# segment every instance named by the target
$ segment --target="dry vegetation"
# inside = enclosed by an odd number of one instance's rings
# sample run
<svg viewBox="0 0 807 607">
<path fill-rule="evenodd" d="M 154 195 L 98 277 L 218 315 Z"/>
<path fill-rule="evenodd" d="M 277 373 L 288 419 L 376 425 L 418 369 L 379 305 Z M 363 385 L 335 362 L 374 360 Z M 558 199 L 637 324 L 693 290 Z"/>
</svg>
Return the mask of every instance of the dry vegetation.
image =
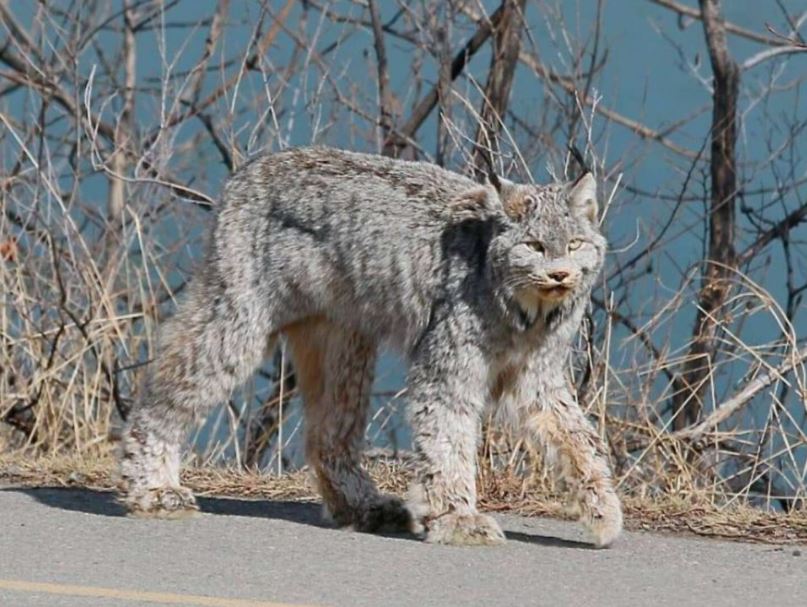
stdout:
<svg viewBox="0 0 807 607">
<path fill-rule="evenodd" d="M 688 526 L 725 535 L 804 540 L 807 493 L 807 312 L 807 163 L 803 141 L 807 118 L 803 93 L 806 12 L 791 11 L 787 2 L 770 2 L 752 29 L 724 20 L 719 0 L 650 0 L 664 55 L 653 60 L 666 70 L 688 73 L 701 98 L 660 119 L 657 112 L 622 113 L 607 89 L 609 13 L 603 2 L 484 1 L 225 1 L 202 3 L 146 0 L 18 3 L 0 0 L 0 448 L 7 480 L 65 483 L 77 471 L 80 483 L 109 487 L 108 456 L 115 433 L 137 393 L 139 371 L 148 361 L 156 326 L 183 293 L 222 179 L 255 153 L 311 142 L 430 160 L 461 171 L 479 171 L 490 154 L 500 172 L 522 180 L 561 176 L 568 164 L 567 143 L 576 141 L 604 186 L 605 223 L 613 248 L 572 365 L 581 401 L 611 445 L 612 459 L 630 513 L 655 528 Z M 198 490 L 254 495 L 310 495 L 297 474 L 278 479 L 249 471 L 293 468 L 300 438 L 292 369 L 280 353 L 241 394 L 217 410 L 192 443 L 190 481 Z M 555 513 L 538 456 L 491 427 L 482 450 L 482 482 L 486 507 Z M 379 409 L 368 433 L 377 445 L 399 419 L 388 395 L 378 395 Z M 382 482 L 398 485 L 403 477 L 375 464 Z"/>
<path fill-rule="evenodd" d="M 705 494 L 685 498 L 667 495 L 653 501 L 626 495 L 624 502 L 627 529 L 692 534 L 727 539 L 776 544 L 807 544 L 807 511 L 793 511 L 786 514 L 768 511 L 738 503 L 728 507 L 718 506 Z M 305 470 L 276 475 L 230 467 L 190 466 L 183 469 L 183 483 L 201 497 L 224 496 L 255 500 L 299 501 L 316 501 L 318 497 L 310 476 Z M 12 455 L 0 456 L 0 484 L 36 487 L 80 488 L 106 492 L 115 490 L 116 463 L 111 457 L 89 458 L 77 455 L 67 456 L 48 456 L 27 460 Z M 489 512 L 560 518 L 573 518 L 564 505 L 562 495 L 555 494 L 550 486 L 536 479 L 526 490 L 523 477 L 506 470 L 483 475 L 480 480 L 480 508 Z M 367 461 L 367 469 L 383 491 L 404 496 L 411 474 L 406 464 L 398 459 L 374 458 Z"/>
</svg>

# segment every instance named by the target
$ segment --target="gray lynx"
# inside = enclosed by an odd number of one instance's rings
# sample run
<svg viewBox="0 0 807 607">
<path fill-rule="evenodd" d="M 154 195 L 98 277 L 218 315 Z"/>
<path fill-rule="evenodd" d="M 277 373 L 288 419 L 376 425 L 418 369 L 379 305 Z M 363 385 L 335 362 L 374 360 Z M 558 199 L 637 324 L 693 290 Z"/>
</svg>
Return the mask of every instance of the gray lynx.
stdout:
<svg viewBox="0 0 807 607">
<path fill-rule="evenodd" d="M 598 545 L 609 545 L 621 531 L 622 517 L 602 442 L 576 403 L 565 371 L 572 340 L 580 324 L 592 286 L 602 266 L 606 244 L 598 228 L 595 179 L 588 172 L 571 184 L 521 185 L 495 178 L 483 184 L 430 164 L 322 148 L 304 148 L 256 158 L 243 167 L 226 184 L 204 265 L 175 316 L 161 327 L 155 361 L 146 378 L 143 396 L 131 413 L 123 436 L 122 499 L 133 514 L 170 517 L 198 508 L 191 492 L 180 484 L 180 447 L 191 420 L 223 400 L 255 370 L 280 335 L 290 346 L 304 402 L 306 425 L 306 455 L 329 513 L 337 523 L 365 531 L 405 529 L 424 534 L 427 541 L 450 544 L 496 544 L 505 539 L 497 522 L 476 508 L 475 463 L 482 414 L 487 406 L 495 407 L 543 451 Z M 417 466 L 407 502 L 380 492 L 359 464 L 377 349 L 383 344 L 399 349 L 408 361 L 408 408 Z"/>
</svg>

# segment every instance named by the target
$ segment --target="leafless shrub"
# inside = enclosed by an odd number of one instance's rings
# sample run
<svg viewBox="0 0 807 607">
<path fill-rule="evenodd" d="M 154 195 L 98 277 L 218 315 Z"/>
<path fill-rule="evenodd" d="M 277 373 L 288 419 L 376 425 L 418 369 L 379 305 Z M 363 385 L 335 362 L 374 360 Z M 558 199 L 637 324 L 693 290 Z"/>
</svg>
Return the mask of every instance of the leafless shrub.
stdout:
<svg viewBox="0 0 807 607">
<path fill-rule="evenodd" d="M 3 213 L 0 219 L 0 448 L 90 454 L 105 451 L 137 391 L 139 369 L 148 362 L 156 323 L 171 310 L 189 277 L 220 182 L 253 153 L 313 142 L 434 161 L 468 173 L 496 170 L 539 181 L 573 170 L 566 146 L 577 143 L 605 187 L 605 220 L 614 247 L 572 364 L 581 400 L 608 440 L 623 492 L 637 496 L 680 495 L 722 503 L 763 503 L 789 509 L 803 505 L 807 488 L 805 293 L 807 289 L 807 174 L 805 170 L 803 82 L 805 13 L 789 14 L 782 3 L 771 3 L 751 29 L 727 21 L 717 0 L 688 4 L 671 0 L 646 0 L 659 43 L 668 45 L 654 60 L 662 71 L 690 73 L 692 86 L 704 98 L 671 114 L 619 111 L 620 100 L 609 90 L 608 17 L 603 4 L 532 0 L 420 2 L 222 0 L 201 15 L 188 1 L 127 0 L 68 4 L 0 2 L 0 193 Z M 231 459 L 243 466 L 282 470 L 299 462 L 299 423 L 293 373 L 279 354 L 240 395 L 219 409 L 195 435 L 193 455 L 201 464 Z M 483 476 L 503 466 L 532 482 L 544 483 L 536 454 L 490 427 L 482 450 Z M 385 384 L 368 435 L 378 445 L 394 444 L 404 392 Z"/>
</svg>

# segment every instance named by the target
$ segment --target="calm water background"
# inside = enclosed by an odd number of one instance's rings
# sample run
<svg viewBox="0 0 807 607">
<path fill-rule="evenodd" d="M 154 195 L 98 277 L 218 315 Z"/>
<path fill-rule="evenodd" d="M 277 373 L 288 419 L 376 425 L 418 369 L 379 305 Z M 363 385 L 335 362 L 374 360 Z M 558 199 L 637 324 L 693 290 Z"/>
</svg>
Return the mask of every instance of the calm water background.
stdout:
<svg viewBox="0 0 807 607">
<path fill-rule="evenodd" d="M 604 104 L 659 130 L 711 102 L 709 91 L 693 76 L 687 64 L 700 58 L 700 74 L 706 78 L 711 73 L 701 25 L 695 22 L 682 31 L 674 14 L 643 0 L 609 0 L 605 5 L 602 30 L 609 57 L 596 88 Z M 622 127 L 596 120 L 600 153 L 608 166 L 624 158 L 624 182 L 649 193 L 679 194 L 685 166 L 661 146 L 640 143 L 634 134 Z M 671 207 L 651 196 L 635 196 L 621 191 L 611 208 L 605 228 L 615 253 L 632 245 L 635 252 L 648 243 Z M 702 232 L 695 230 L 662 255 L 654 255 L 652 271 L 630 294 L 636 309 L 643 310 L 643 303 L 670 297 L 679 287 L 687 270 L 703 256 Z M 201 26 L 189 40 L 187 31 L 167 30 L 163 41 L 157 33 L 137 35 L 138 82 L 160 77 L 165 67 L 157 49 L 164 40 L 168 56 L 177 58 L 174 70 L 190 69 L 202 52 L 207 29 Z M 804 103 L 799 87 L 750 112 L 740 133 L 739 152 L 743 160 L 763 159 L 769 151 L 759 143 L 768 139 L 783 141 L 786 133 L 769 132 L 762 113 L 783 114 Z M 371 92 L 375 87 L 370 32 L 357 32 L 341 44 L 329 59 Z M 781 16 L 774 0 L 726 0 L 723 7 L 728 20 L 763 34 L 766 22 L 779 24 Z M 245 48 L 259 11 L 258 3 L 235 0 L 231 6 L 231 25 L 221 40 L 227 57 Z M 563 74 L 568 66 L 552 41 L 555 24 L 544 21 L 532 5 L 526 20 L 542 60 Z M 406 69 L 395 69 L 412 61 L 410 45 L 389 38 L 388 49 L 393 89 L 410 104 L 412 95 Z M 380 360 L 376 390 L 379 404 L 403 386 L 404 370 L 398 357 L 388 352 Z M 544 95 L 520 65 L 515 80 L 511 106 L 521 114 L 540 109 Z M 205 170 L 194 176 L 194 187 L 213 195 L 219 191 L 228 172 L 212 150 L 198 150 Z M 671 351 L 683 346 L 690 337 L 695 311 L 691 305 L 674 318 L 657 339 L 669 342 Z M 595 15 L 595 1 L 567 1 L 563 6 L 573 34 L 587 35 Z M 669 139 L 697 151 L 707 139 L 711 112 L 706 111 Z M 191 21 L 213 13 L 215 0 L 183 0 L 167 14 L 172 21 Z M 766 343 L 780 334 L 773 320 L 757 316 L 744 337 L 754 343 Z M 308 116 L 301 114 L 284 146 L 310 144 L 313 126 Z M 729 40 L 731 52 L 740 62 L 764 47 L 733 36 Z M 807 59 L 798 56 L 781 65 L 779 77 L 789 81 L 807 70 Z M 774 75 L 772 66 L 764 66 L 744 75 L 743 87 L 758 88 Z M 332 129 L 323 143 L 354 149 L 355 142 L 347 127 Z M 377 441 L 406 446 L 409 435 L 396 418 L 391 431 L 375 437 Z M 466 70 L 483 81 L 490 55 L 486 49 L 473 59 Z M 284 65 L 293 48 L 283 35 L 269 57 L 279 65 Z M 782 272 L 781 248 L 775 245 L 766 251 L 764 262 L 772 273 Z M 138 120 L 153 125 L 156 110 L 152 99 L 137 104 Z M 87 180 L 88 196 L 106 200 L 106 178 Z M 435 119 L 433 115 L 420 131 L 425 148 L 434 150 Z M 739 377 L 728 373 L 717 381 L 718 392 L 730 393 Z M 613 342 L 613 363 L 621 365 L 621 340 L 627 336 L 617 327 Z M 762 175 L 742 174 L 749 188 L 771 186 Z M 797 333 L 807 335 L 807 312 L 803 308 L 796 317 Z M 258 141 L 249 152 L 278 149 L 278 142 Z M 536 182 L 550 179 L 545 166 L 530 167 Z M 784 299 L 783 280 L 767 285 L 776 299 Z M 703 210 L 702 203 L 694 203 L 683 215 L 694 221 Z M 807 1 L 784 1 L 791 12 L 807 9 Z M 470 29 L 455 28 L 455 48 L 470 34 Z M 335 11 L 359 13 L 349 2 L 336 2 Z M 190 122 L 179 139 L 189 139 L 201 126 Z M 381 2 L 383 17 L 388 18 L 396 11 L 392 2 Z M 101 41 L 117 47 L 119 41 L 115 34 L 101 34 Z M 398 398 L 393 414 L 400 419 L 404 400 Z M 169 225 L 161 236 L 168 242 L 176 235 Z M 212 90 L 221 78 L 208 78 L 205 87 Z M 796 147 L 803 159 L 807 146 L 803 139 Z M 188 249 L 188 260 L 198 259 L 198 249 Z M 335 36 L 326 32 L 320 43 L 325 46 Z M 427 65 L 426 76 L 435 78 L 434 66 Z M 490 13 L 499 2 L 484 1 Z M 91 64 L 80 65 L 82 73 L 90 73 Z M 208 438 L 213 426 L 208 426 L 201 438 Z M 246 122 L 256 120 L 254 115 L 240 118 Z M 380 418 L 374 421 L 376 431 L 384 420 Z M 804 226 L 797 232 L 804 240 Z M 284 3 L 272 2 L 276 10 Z"/>
</svg>

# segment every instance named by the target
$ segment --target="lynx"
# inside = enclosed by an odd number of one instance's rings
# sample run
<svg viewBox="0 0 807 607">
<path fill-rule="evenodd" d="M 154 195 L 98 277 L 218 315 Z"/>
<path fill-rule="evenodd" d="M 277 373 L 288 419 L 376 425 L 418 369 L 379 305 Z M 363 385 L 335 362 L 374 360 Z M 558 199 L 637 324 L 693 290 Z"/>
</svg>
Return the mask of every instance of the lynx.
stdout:
<svg viewBox="0 0 807 607">
<path fill-rule="evenodd" d="M 122 443 L 122 500 L 133 514 L 172 517 L 198 508 L 191 492 L 180 484 L 180 446 L 190 421 L 224 399 L 253 372 L 279 337 L 288 340 L 305 405 L 306 455 L 327 509 L 336 523 L 363 531 L 406 530 L 424 534 L 426 541 L 449 544 L 496 544 L 505 540 L 499 524 L 476 508 L 475 461 L 482 413 L 492 405 L 542 449 L 598 546 L 609 545 L 621 531 L 622 517 L 602 442 L 575 401 L 564 368 L 594 282 L 602 266 L 606 244 L 597 224 L 596 183 L 590 172 L 571 182 L 536 187 L 493 178 L 482 184 L 432 165 L 324 148 L 303 148 L 255 158 L 226 183 L 203 267 L 176 314 L 161 327 L 155 361 L 146 376 L 142 398 L 130 413 Z M 417 472 L 406 501 L 380 493 L 360 463 L 376 354 L 380 346 L 396 347 L 408 362 L 408 413 L 412 428 Z"/>
</svg>

